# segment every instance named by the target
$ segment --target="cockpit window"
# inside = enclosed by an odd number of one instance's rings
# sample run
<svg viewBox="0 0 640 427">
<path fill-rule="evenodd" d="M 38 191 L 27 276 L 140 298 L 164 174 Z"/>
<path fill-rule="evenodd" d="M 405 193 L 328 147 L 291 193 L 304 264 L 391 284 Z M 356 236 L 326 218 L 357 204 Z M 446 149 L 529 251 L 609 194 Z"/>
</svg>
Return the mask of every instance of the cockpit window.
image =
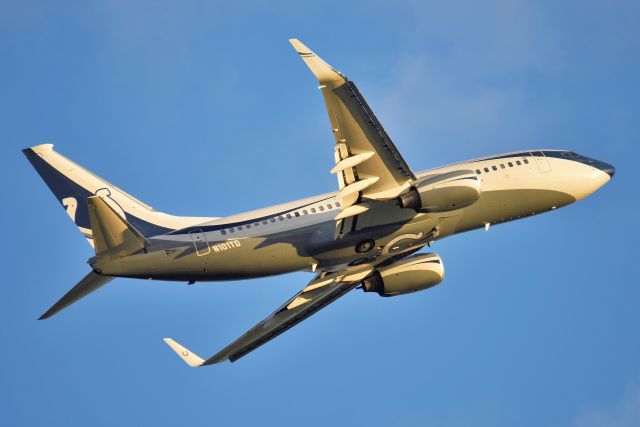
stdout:
<svg viewBox="0 0 640 427">
<path fill-rule="evenodd" d="M 566 151 L 568 152 L 563 152 L 562 151 L 561 156 L 566 158 L 573 159 L 578 157 L 577 153 L 573 152 L 570 152 Z"/>
</svg>

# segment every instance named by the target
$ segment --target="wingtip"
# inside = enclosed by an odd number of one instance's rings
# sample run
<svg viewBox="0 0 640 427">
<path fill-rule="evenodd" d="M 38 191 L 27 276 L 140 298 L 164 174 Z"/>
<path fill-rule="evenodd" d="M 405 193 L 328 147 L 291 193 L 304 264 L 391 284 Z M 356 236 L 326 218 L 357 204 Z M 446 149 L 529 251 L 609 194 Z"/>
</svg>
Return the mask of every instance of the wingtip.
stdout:
<svg viewBox="0 0 640 427">
<path fill-rule="evenodd" d="M 203 365 L 205 361 L 199 356 L 177 342 L 171 338 L 166 338 L 162 339 L 181 359 L 191 367 L 198 367 Z"/>
<path fill-rule="evenodd" d="M 299 55 L 319 81 L 322 84 L 329 82 L 340 82 L 346 80 L 346 77 L 327 63 L 314 52 L 296 38 L 292 38 L 288 40 Z"/>
<path fill-rule="evenodd" d="M 296 38 L 290 38 L 289 41 L 290 43 L 296 51 L 297 53 L 302 54 L 308 54 L 313 53 L 311 50 L 298 39 Z"/>
</svg>

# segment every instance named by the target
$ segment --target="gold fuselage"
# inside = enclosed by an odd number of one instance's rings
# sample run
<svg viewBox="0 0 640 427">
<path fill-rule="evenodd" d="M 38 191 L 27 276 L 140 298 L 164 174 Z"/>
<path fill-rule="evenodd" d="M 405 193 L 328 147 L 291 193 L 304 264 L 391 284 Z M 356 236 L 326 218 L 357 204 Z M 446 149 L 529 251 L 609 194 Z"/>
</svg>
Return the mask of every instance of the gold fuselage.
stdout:
<svg viewBox="0 0 640 427">
<path fill-rule="evenodd" d="M 99 273 L 116 276 L 185 281 L 213 281 L 252 278 L 303 270 L 333 271 L 360 263 L 380 264 L 391 258 L 414 252 L 426 245 L 451 235 L 545 212 L 564 206 L 586 197 L 609 180 L 609 175 L 592 165 L 567 159 L 529 156 L 525 157 L 514 154 L 470 161 L 430 170 L 418 174 L 418 178 L 459 170 L 474 170 L 481 182 L 482 193 L 478 200 L 469 206 L 452 211 L 424 213 L 402 208 L 396 200 L 375 203 L 368 211 L 359 216 L 354 231 L 336 239 L 334 218 L 338 211 L 334 194 L 328 194 L 217 220 L 149 239 L 152 244 L 146 251 L 122 258 L 92 259 L 92 265 Z M 375 242 L 366 253 L 357 253 L 355 247 L 366 239 Z"/>
</svg>

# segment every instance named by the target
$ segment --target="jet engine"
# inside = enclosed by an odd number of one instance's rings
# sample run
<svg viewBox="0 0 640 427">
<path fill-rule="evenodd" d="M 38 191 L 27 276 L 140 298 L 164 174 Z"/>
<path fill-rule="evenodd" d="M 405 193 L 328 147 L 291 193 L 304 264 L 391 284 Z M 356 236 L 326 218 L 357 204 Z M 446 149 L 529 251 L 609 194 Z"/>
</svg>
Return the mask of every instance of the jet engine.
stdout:
<svg viewBox="0 0 640 427">
<path fill-rule="evenodd" d="M 470 205 L 477 201 L 481 193 L 481 188 L 480 181 L 475 172 L 471 170 L 461 170 L 430 176 L 419 182 L 406 193 L 400 197 L 400 203 L 403 208 L 410 208 L 422 212 L 441 212 L 453 210 L 465 207 Z"/>
<path fill-rule="evenodd" d="M 408 257 L 393 264 L 380 268 L 371 276 L 363 281 L 363 288 L 364 292 L 376 292 L 381 296 L 386 297 L 400 295 L 427 289 L 439 284 L 444 278 L 444 267 L 440 257 L 434 253 L 420 254 Z"/>
</svg>

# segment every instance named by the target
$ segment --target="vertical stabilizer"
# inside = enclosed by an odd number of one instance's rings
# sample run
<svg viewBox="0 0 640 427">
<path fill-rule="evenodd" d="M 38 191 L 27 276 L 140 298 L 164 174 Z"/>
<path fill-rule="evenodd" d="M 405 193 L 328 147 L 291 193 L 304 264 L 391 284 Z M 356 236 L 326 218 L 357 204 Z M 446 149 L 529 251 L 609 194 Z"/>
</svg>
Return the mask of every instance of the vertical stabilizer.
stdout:
<svg viewBox="0 0 640 427">
<path fill-rule="evenodd" d="M 170 215 L 156 211 L 146 204 L 117 187 L 87 170 L 54 150 L 53 144 L 43 144 L 21 150 L 55 196 L 65 209 L 68 215 L 91 244 L 93 245 L 93 238 L 87 206 L 87 198 L 94 196 L 101 196 L 110 207 L 117 212 L 138 230 L 144 237 L 150 237 L 166 233 L 170 231 L 201 223 L 214 218 L 185 217 Z"/>
</svg>

